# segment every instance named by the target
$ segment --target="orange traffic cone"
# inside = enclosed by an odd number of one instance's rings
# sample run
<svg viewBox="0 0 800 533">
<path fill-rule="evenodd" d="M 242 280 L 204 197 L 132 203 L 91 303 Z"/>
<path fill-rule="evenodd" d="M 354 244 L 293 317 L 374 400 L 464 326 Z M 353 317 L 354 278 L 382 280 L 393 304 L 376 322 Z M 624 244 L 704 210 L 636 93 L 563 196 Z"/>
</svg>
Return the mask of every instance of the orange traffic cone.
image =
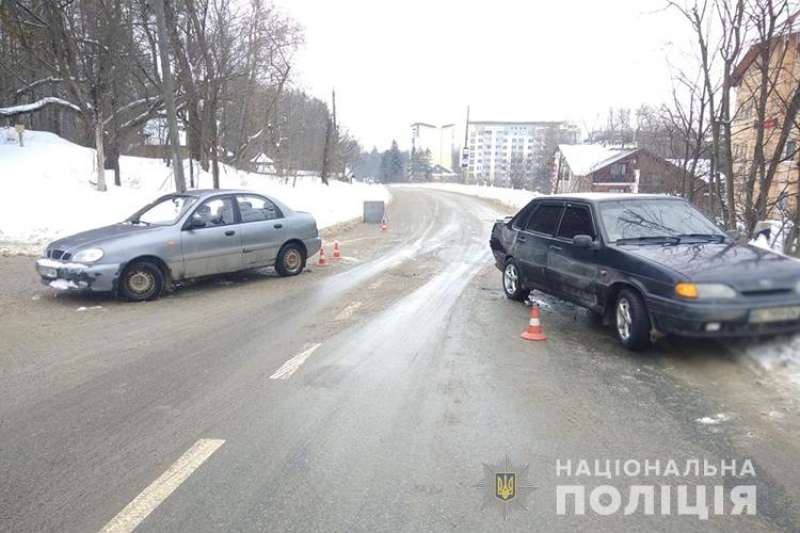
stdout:
<svg viewBox="0 0 800 533">
<path fill-rule="evenodd" d="M 317 266 L 326 266 L 329 264 L 325 257 L 324 247 L 321 247 L 319 253 L 319 258 L 317 264 Z"/>
<path fill-rule="evenodd" d="M 338 241 L 334 241 L 334 247 L 332 257 L 334 260 L 338 260 L 342 259 L 342 257 L 339 250 L 339 245 Z"/>
<path fill-rule="evenodd" d="M 542 341 L 546 340 L 546 337 L 542 330 L 538 305 L 534 303 L 532 306 L 531 316 L 527 330 L 520 335 L 524 339 L 534 341 Z"/>
</svg>

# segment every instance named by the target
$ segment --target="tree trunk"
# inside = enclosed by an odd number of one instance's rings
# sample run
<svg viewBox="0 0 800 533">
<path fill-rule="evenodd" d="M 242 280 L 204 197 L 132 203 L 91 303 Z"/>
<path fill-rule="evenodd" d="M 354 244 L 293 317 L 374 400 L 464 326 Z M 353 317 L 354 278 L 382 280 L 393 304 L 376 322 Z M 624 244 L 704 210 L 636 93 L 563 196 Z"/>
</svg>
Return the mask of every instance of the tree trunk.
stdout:
<svg viewBox="0 0 800 533">
<path fill-rule="evenodd" d="M 212 119 L 211 126 L 211 163 L 213 179 L 213 189 L 220 189 L 220 180 L 219 165 L 218 161 L 219 157 L 218 135 L 216 119 Z"/>
<path fill-rule="evenodd" d="M 105 179 L 105 170 L 104 141 L 103 115 L 101 109 L 98 109 L 95 115 L 95 135 L 96 157 L 97 179 L 97 190 L 104 193 L 107 189 Z"/>
</svg>

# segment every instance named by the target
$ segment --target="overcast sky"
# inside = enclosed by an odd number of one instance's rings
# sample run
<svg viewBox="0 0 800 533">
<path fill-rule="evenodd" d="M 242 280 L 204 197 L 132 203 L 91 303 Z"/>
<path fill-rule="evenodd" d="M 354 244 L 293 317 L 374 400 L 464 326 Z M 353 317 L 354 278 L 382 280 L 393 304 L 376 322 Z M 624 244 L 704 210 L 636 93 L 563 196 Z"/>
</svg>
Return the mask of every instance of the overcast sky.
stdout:
<svg viewBox="0 0 800 533">
<path fill-rule="evenodd" d="M 336 88 L 338 119 L 368 148 L 385 149 L 394 138 L 405 148 L 410 144 L 410 123 L 417 122 L 463 124 L 468 104 L 472 120 L 572 120 L 585 130 L 612 106 L 638 107 L 642 103 L 658 104 L 670 98 L 671 80 L 667 57 L 676 64 L 687 59 L 678 51 L 690 49 L 692 36 L 680 14 L 666 9 L 664 0 L 275 0 L 282 10 L 304 25 L 306 44 L 296 57 L 296 83 L 329 102 L 331 89 Z"/>
</svg>

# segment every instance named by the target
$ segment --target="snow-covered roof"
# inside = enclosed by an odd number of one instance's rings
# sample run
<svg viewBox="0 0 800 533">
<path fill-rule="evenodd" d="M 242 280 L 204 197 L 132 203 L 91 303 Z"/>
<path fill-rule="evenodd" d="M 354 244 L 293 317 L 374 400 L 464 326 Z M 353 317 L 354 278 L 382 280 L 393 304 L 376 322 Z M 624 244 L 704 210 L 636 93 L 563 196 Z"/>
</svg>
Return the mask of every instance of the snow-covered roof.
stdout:
<svg viewBox="0 0 800 533">
<path fill-rule="evenodd" d="M 168 134 L 168 126 L 166 118 L 154 118 L 147 121 L 142 128 L 142 132 L 145 137 L 145 144 L 150 145 L 168 145 L 169 141 Z M 179 125 L 179 143 L 182 147 L 187 145 L 186 130 Z"/>
<path fill-rule="evenodd" d="M 575 176 L 585 176 L 618 160 L 636 151 L 629 149 L 623 150 L 610 148 L 602 145 L 571 145 L 561 144 L 558 148 Z"/>
<path fill-rule="evenodd" d="M 438 164 L 433 166 L 431 170 L 432 174 L 452 176 L 458 175 L 454 171 Z"/>
<path fill-rule="evenodd" d="M 265 154 L 263 152 L 254 157 L 251 161 L 251 163 L 262 164 L 272 165 L 275 162 Z"/>
</svg>

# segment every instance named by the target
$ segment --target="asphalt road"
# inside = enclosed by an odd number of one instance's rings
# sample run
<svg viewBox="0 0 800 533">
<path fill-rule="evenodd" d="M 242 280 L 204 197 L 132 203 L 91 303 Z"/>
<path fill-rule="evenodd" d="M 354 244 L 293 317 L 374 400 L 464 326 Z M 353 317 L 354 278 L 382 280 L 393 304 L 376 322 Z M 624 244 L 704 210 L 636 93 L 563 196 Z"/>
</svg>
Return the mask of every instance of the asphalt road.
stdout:
<svg viewBox="0 0 800 533">
<path fill-rule="evenodd" d="M 796 392 L 762 375 L 715 343 L 662 342 L 650 353 L 636 356 L 619 348 L 610 331 L 589 313 L 540 295 L 547 342 L 533 343 L 518 339 L 530 316 L 528 307 L 505 299 L 489 253 L 488 233 L 503 209 L 476 199 L 442 192 L 397 189 L 387 235 L 374 226 L 357 224 L 338 233 L 345 259 L 324 269 L 313 266 L 298 278 L 280 279 L 268 270 L 195 282 L 149 304 L 121 304 L 106 296 L 59 294 L 37 282 L 30 257 L 0 257 L 0 531 L 72 532 L 135 531 L 339 532 L 406 531 L 800 531 L 800 404 Z M 752 516 L 669 516 L 619 512 L 608 516 L 556 512 L 556 485 L 617 486 L 625 503 L 632 485 L 756 485 L 758 512 Z M 751 460 L 757 476 L 744 478 L 558 477 L 557 463 L 584 460 L 692 461 Z M 487 490 L 479 485 L 486 465 L 500 462 L 507 455 L 516 466 L 528 464 L 532 489 L 526 509 L 517 508 L 505 521 L 495 508 L 480 509 Z"/>
</svg>

